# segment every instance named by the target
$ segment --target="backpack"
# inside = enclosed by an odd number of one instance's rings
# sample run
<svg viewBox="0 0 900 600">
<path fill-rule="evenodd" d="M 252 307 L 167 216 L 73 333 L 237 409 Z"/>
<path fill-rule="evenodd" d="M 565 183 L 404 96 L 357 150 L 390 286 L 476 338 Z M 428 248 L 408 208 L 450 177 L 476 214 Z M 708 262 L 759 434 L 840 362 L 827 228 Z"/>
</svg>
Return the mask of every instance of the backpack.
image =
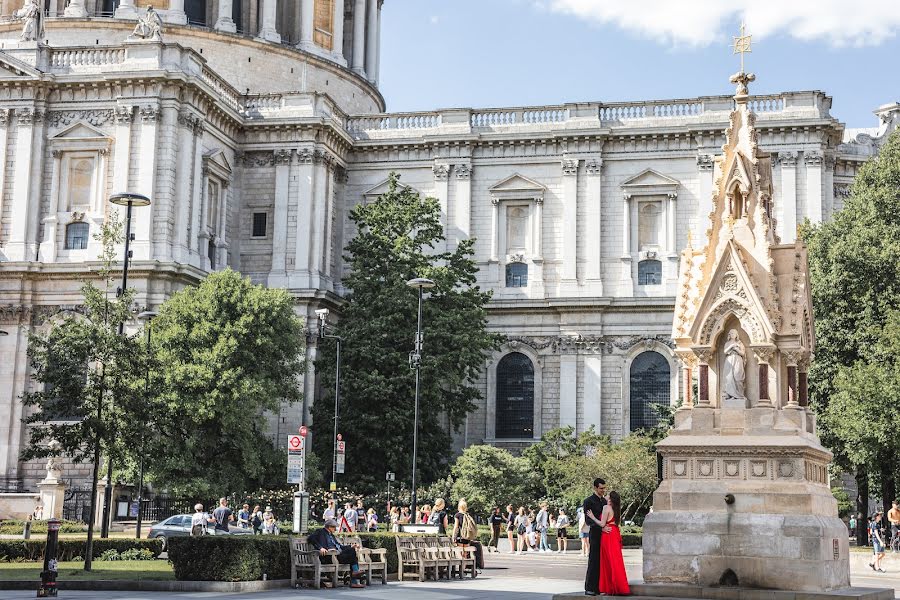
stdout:
<svg viewBox="0 0 900 600">
<path fill-rule="evenodd" d="M 478 539 L 478 530 L 473 518 L 467 513 L 463 513 L 463 518 L 460 530 L 460 537 L 470 541 Z"/>
</svg>

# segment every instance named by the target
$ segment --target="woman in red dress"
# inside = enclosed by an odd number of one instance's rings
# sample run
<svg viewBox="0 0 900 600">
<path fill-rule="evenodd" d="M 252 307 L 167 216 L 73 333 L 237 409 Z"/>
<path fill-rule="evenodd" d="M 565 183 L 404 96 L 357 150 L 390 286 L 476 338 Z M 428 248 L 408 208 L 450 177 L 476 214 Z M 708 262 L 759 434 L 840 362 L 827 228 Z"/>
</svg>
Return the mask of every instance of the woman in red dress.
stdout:
<svg viewBox="0 0 900 600">
<path fill-rule="evenodd" d="M 602 533 L 600 552 L 600 570 L 598 590 L 601 594 L 612 595 L 631 595 L 623 559 L 621 534 L 619 529 L 621 500 L 617 492 L 611 491 L 607 497 L 607 503 L 602 512 L 600 520 L 610 531 Z"/>
</svg>

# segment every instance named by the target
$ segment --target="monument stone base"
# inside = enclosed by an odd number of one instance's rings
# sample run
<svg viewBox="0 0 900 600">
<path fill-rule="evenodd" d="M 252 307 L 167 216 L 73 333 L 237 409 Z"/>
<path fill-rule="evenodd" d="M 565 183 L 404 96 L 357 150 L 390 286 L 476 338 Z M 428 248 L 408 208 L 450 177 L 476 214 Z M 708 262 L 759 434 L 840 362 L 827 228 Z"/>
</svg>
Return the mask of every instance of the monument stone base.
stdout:
<svg viewBox="0 0 900 600">
<path fill-rule="evenodd" d="M 648 598 L 664 598 L 694 600 L 894 600 L 894 589 L 853 587 L 831 592 L 805 592 L 760 590 L 732 587 L 711 587 L 665 584 L 630 583 L 631 597 Z M 552 600 L 595 600 L 598 596 L 587 596 L 580 592 L 564 594 L 555 594 Z"/>
</svg>

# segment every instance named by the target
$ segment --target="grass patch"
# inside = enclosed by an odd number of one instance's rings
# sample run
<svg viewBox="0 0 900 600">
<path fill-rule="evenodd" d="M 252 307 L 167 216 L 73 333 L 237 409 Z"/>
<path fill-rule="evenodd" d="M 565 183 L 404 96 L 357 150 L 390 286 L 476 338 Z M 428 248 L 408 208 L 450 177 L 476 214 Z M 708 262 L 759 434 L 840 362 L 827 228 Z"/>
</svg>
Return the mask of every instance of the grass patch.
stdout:
<svg viewBox="0 0 900 600">
<path fill-rule="evenodd" d="M 84 562 L 59 562 L 58 580 L 62 581 L 83 580 L 150 580 L 173 581 L 175 577 L 171 565 L 165 560 L 100 562 L 94 559 L 91 572 L 84 572 Z M 14 563 L 0 563 L 0 580 L 29 580 L 40 581 L 40 573 L 43 567 L 43 563 L 24 562 Z"/>
</svg>

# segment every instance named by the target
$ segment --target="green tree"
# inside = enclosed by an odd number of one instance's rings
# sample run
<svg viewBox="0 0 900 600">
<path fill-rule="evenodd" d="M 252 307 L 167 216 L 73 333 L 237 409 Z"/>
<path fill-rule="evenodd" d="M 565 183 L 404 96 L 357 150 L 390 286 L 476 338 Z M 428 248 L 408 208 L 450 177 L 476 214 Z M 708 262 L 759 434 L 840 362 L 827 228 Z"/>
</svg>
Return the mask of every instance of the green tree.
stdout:
<svg viewBox="0 0 900 600">
<path fill-rule="evenodd" d="M 869 480 L 880 486 L 882 498 L 887 505 L 896 492 L 897 465 L 894 459 L 900 449 L 900 405 L 897 401 L 900 379 L 898 375 L 897 351 L 900 332 L 896 325 L 900 299 L 900 180 L 900 133 L 894 132 L 878 154 L 860 169 L 844 208 L 831 221 L 815 227 L 806 226 L 803 235 L 809 247 L 811 280 L 817 334 L 815 358 L 810 371 L 811 401 L 818 413 L 823 442 L 834 450 L 838 461 L 846 467 L 857 467 L 857 481 L 865 488 Z"/>
<path fill-rule="evenodd" d="M 593 426 L 586 431 L 576 434 L 574 426 L 553 429 L 543 434 L 540 441 L 524 450 L 523 455 L 529 463 L 531 470 L 539 476 L 542 488 L 537 497 L 547 498 L 555 502 L 561 502 L 571 482 L 565 478 L 559 467 L 561 461 L 570 457 L 583 456 L 593 453 L 598 448 L 606 448 L 610 446 L 609 436 L 595 433 Z"/>
<path fill-rule="evenodd" d="M 453 465 L 451 471 L 454 479 L 452 487 L 453 500 L 466 499 L 470 510 L 475 514 L 485 516 L 496 506 L 502 509 L 508 504 L 530 506 L 540 497 L 540 483 L 526 458 L 513 456 L 508 450 L 486 445 L 475 445 L 467 447 Z M 450 498 L 445 498 L 452 510 L 453 506 Z"/>
<path fill-rule="evenodd" d="M 414 277 L 426 277 L 436 281 L 424 306 L 424 351 L 421 369 L 418 469 L 421 483 L 426 484 L 444 473 L 451 450 L 451 430 L 458 428 L 481 395 L 474 384 L 485 361 L 485 353 L 497 347 L 500 338 L 487 332 L 485 305 L 491 296 L 476 285 L 477 266 L 473 259 L 473 239 L 461 240 L 454 251 L 446 251 L 438 201 L 432 198 L 423 199 L 410 188 L 398 185 L 397 174 L 391 174 L 388 191 L 374 202 L 357 206 L 349 215 L 359 232 L 346 247 L 346 259 L 351 269 L 344 283 L 351 289 L 336 329 L 342 340 L 340 431 L 347 443 L 345 479 L 356 489 L 366 492 L 382 487 L 385 471 L 396 471 L 398 483 L 410 480 L 414 408 L 414 372 L 408 363 L 416 329 L 417 293 L 405 284 Z M 335 350 L 328 341 L 319 349 L 317 367 L 324 392 L 313 406 L 315 451 L 321 457 L 331 457 L 334 396 Z"/>
<path fill-rule="evenodd" d="M 147 450 L 149 479 L 181 493 L 219 495 L 227 491 L 283 486 L 285 451 L 275 447 L 268 435 L 264 411 L 278 411 L 282 404 L 300 401 L 299 381 L 304 365 L 304 326 L 293 310 L 293 299 L 285 290 L 264 288 L 228 269 L 210 275 L 199 286 L 181 289 L 162 305 L 153 324 L 152 348 L 157 366 L 152 397 L 155 419 L 150 423 Z"/>
</svg>

